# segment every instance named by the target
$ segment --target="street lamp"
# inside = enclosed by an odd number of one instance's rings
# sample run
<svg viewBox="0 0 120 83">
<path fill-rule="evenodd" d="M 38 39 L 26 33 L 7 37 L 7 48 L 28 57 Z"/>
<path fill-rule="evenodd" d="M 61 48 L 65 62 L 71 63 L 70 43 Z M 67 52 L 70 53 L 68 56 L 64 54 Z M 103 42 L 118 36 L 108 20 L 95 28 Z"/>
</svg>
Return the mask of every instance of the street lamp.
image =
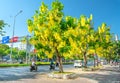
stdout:
<svg viewBox="0 0 120 83">
<path fill-rule="evenodd" d="M 115 39 L 117 46 L 117 50 L 116 48 L 117 54 L 116 58 L 117 57 L 116 59 L 118 62 L 119 58 L 118 60 L 119 55 L 118 51 L 119 53 L 119 45 L 118 47 L 119 43 L 118 35 L 115 35 Z M 120 69 L 120 65 L 119 63 L 119 67 Z"/>
<path fill-rule="evenodd" d="M 13 30 L 12 38 L 11 49 L 10 59 L 12 62 L 12 54 L 13 42 L 14 44 L 13 40 L 15 31 L 15 26 L 16 18 L 21 12 L 22 14 L 22 10 L 20 10 L 14 17 Z"/>
</svg>

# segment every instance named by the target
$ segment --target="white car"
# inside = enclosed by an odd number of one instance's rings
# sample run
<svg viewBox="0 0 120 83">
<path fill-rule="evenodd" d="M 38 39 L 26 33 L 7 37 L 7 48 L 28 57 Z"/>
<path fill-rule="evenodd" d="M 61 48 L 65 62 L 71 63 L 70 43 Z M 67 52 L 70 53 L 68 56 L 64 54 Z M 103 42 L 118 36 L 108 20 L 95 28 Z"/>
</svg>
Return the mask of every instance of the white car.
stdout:
<svg viewBox="0 0 120 83">
<path fill-rule="evenodd" d="M 8 60 L 5 62 L 10 63 L 17 63 L 17 60 Z"/>
<path fill-rule="evenodd" d="M 82 60 L 75 60 L 74 62 L 74 66 L 75 68 L 78 67 L 82 67 L 83 65 Z"/>
</svg>

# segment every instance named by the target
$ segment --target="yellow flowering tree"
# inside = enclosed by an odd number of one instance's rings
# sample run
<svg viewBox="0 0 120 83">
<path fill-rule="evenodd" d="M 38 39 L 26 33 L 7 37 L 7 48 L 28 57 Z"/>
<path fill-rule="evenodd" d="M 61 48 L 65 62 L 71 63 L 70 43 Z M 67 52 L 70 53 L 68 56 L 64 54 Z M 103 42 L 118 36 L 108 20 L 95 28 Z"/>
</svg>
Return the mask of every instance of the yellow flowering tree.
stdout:
<svg viewBox="0 0 120 83">
<path fill-rule="evenodd" d="M 52 4 L 51 8 L 48 8 L 48 6 L 46 4 L 42 3 L 38 11 L 36 11 L 36 12 L 32 18 L 33 19 L 28 19 L 27 23 L 28 25 L 28 31 L 33 35 L 31 39 L 30 40 L 31 42 L 35 47 L 39 56 L 46 56 L 46 54 L 48 58 L 53 58 L 53 55 L 56 55 L 57 59 L 59 62 L 59 72 L 63 72 L 62 59 L 63 57 L 68 58 L 79 57 L 83 57 L 85 65 L 84 63 L 85 68 L 87 65 L 87 55 L 92 54 L 96 54 L 100 56 L 103 56 L 102 50 L 106 50 L 105 45 L 110 43 L 111 37 L 110 31 L 104 22 L 100 27 L 99 26 L 97 31 L 94 30 L 93 25 L 92 16 L 91 14 L 89 18 L 85 17 L 87 16 L 81 15 L 79 19 L 69 16 L 64 17 L 64 15 L 62 11 L 64 7 L 62 3 L 61 3 L 57 0 L 55 0 Z M 109 46 L 108 44 L 107 46 Z"/>
<path fill-rule="evenodd" d="M 110 29 L 105 23 L 101 23 L 103 24 L 97 28 L 99 29 L 93 32 L 95 33 L 91 34 L 94 36 L 93 40 L 91 40 L 91 42 L 89 46 L 90 46 L 89 50 L 89 54 L 92 49 L 92 51 L 91 55 L 92 53 L 94 57 L 94 61 L 96 57 L 97 62 L 98 60 L 98 56 L 99 58 L 104 57 L 105 59 L 105 56 L 103 56 L 107 54 L 108 56 L 106 57 L 110 57 L 110 52 L 111 54 L 115 52 L 113 52 L 114 50 L 113 51 L 114 47 L 112 47 L 112 43 L 111 39 L 112 37 L 110 33 Z M 95 65 L 95 61 L 94 62 L 94 67 Z M 98 62 L 97 64 L 98 67 Z"/>
<path fill-rule="evenodd" d="M 75 29 L 76 39 L 75 37 L 76 42 L 75 40 L 76 44 L 76 47 L 72 49 L 75 49 L 79 54 L 79 56 L 82 56 L 84 60 L 84 66 L 87 67 L 87 56 L 89 48 L 89 42 L 90 44 L 91 40 L 95 40 L 92 38 L 94 38 L 92 34 L 91 34 L 94 30 L 92 24 L 92 16 L 91 14 L 89 18 L 85 17 L 87 16 L 81 15 L 77 22 L 77 25 Z"/>
<path fill-rule="evenodd" d="M 114 48 L 115 50 L 114 41 L 112 39 L 113 36 L 112 35 L 110 32 L 110 27 L 109 27 L 104 23 L 102 23 L 101 26 L 98 27 L 98 33 L 100 45 L 101 45 L 103 49 L 102 50 L 102 54 L 101 52 L 102 56 L 103 57 L 107 59 L 108 59 L 108 62 L 112 56 L 113 58 L 114 56 L 115 51 Z M 100 54 L 99 53 L 99 55 L 100 55 Z"/>
<path fill-rule="evenodd" d="M 68 51 L 70 50 L 70 45 L 68 39 L 67 37 L 66 39 L 66 34 L 65 34 L 69 28 L 67 25 L 66 21 L 67 20 L 63 19 L 63 11 L 62 13 L 63 7 L 64 7 L 62 3 L 61 4 L 58 0 L 54 0 L 56 1 L 52 2 L 52 6 L 50 10 L 47 5 L 43 3 L 41 5 L 38 12 L 37 10 L 35 14 L 33 17 L 33 19 L 28 19 L 27 24 L 28 22 L 28 31 L 34 36 L 31 38 L 31 42 L 35 47 L 36 49 L 38 54 L 41 55 L 46 55 L 49 57 L 47 58 L 52 58 L 55 53 L 56 55 L 56 56 L 59 62 L 59 72 L 63 72 L 62 59 L 64 57 L 69 57 Z"/>
</svg>

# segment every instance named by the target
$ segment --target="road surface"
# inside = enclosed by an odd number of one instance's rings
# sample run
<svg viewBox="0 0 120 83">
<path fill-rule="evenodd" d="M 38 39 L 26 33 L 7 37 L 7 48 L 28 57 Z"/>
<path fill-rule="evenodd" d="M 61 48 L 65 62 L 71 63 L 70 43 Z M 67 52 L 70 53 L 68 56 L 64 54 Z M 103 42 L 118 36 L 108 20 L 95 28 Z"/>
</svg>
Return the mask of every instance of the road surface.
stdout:
<svg viewBox="0 0 120 83">
<path fill-rule="evenodd" d="M 29 68 L 31 67 L 12 67 L 4 68 L 0 68 L 0 81 L 5 81 L 14 80 L 26 78 L 30 78 L 33 77 L 33 78 L 37 75 L 39 74 L 53 72 L 49 70 L 49 65 L 44 65 L 46 66 L 38 66 L 38 70 L 39 71 L 35 72 L 36 71 L 30 72 Z M 64 69 L 74 68 L 73 65 L 64 65 Z M 58 68 L 57 66 L 55 70 L 56 70 L 57 72 Z"/>
</svg>

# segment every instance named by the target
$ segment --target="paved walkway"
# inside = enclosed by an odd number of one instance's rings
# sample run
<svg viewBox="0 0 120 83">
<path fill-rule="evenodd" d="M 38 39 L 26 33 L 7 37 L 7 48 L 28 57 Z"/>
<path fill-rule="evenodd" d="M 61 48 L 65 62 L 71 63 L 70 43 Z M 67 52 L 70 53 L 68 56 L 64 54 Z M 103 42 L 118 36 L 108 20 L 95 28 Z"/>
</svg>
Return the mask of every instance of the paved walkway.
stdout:
<svg viewBox="0 0 120 83">
<path fill-rule="evenodd" d="M 48 78 L 46 73 L 41 74 L 37 75 L 33 78 L 26 79 L 22 79 L 14 81 L 0 81 L 0 83 L 120 83 L 120 71 L 118 70 L 118 66 L 115 66 L 105 65 L 104 68 L 100 69 L 102 70 L 90 72 L 85 72 L 80 69 L 76 68 L 78 69 L 74 69 L 74 68 L 69 70 L 65 70 L 67 71 L 74 72 L 78 74 L 78 78 L 66 80 L 62 79 L 56 79 Z"/>
</svg>

